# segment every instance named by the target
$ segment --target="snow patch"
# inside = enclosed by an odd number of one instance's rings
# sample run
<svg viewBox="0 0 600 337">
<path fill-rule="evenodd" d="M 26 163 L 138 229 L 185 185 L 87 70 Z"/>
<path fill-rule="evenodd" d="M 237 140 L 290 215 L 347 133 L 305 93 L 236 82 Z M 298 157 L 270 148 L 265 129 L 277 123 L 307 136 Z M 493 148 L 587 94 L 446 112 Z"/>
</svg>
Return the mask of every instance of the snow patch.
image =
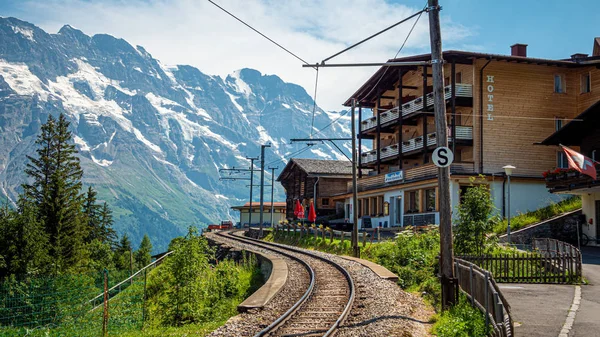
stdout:
<svg viewBox="0 0 600 337">
<path fill-rule="evenodd" d="M 75 144 L 79 145 L 79 151 L 84 152 L 89 152 L 90 150 L 90 148 L 86 141 L 84 140 L 80 137 L 76 135 L 73 137 Z"/>
<path fill-rule="evenodd" d="M 32 29 L 22 27 L 12 26 L 11 26 L 14 33 L 20 34 L 22 35 L 29 40 L 33 42 L 36 42 L 34 38 L 34 33 Z"/>
<path fill-rule="evenodd" d="M 231 101 L 237 109 L 241 112 L 245 111 L 244 110 L 242 106 L 237 103 L 235 97 L 230 93 L 226 91 L 225 92 L 229 97 Z"/>
<path fill-rule="evenodd" d="M 157 60 L 157 62 L 162 71 L 165 73 L 172 83 L 177 83 L 176 79 L 171 69 L 178 69 L 177 66 L 167 66 L 163 65 L 160 61 Z M 157 78 L 161 79 L 159 75 L 153 73 L 152 75 L 157 77 Z"/>
<path fill-rule="evenodd" d="M 26 64 L 22 63 L 10 63 L 4 59 L 0 59 L 0 76 L 1 74 L 7 83 L 17 94 L 22 95 L 32 96 L 39 93 L 41 100 L 46 101 L 48 97 L 48 94 L 45 89 L 45 85 L 40 80 L 40 79 L 31 72 Z"/>
<path fill-rule="evenodd" d="M 332 157 L 321 150 L 319 149 L 315 149 L 313 148 L 309 150 L 314 154 L 322 158 L 328 159 L 332 159 Z"/>
<path fill-rule="evenodd" d="M 287 109 L 291 109 L 291 106 L 288 104 L 284 103 L 280 104 L 285 108 Z"/>
<path fill-rule="evenodd" d="M 181 127 L 184 140 L 191 142 L 194 137 L 201 138 L 210 138 L 224 145 L 233 150 L 237 150 L 237 145 L 234 144 L 227 140 L 223 137 L 211 131 L 208 126 L 201 125 L 188 119 L 187 118 L 184 113 L 174 111 L 162 105 L 163 103 L 171 101 L 160 96 L 154 95 L 153 93 L 149 93 L 145 95 L 148 100 L 160 114 L 163 120 L 163 125 L 168 125 L 168 120 L 171 119 L 177 121 Z"/>
<path fill-rule="evenodd" d="M 133 69 L 141 73 L 143 73 L 142 69 L 139 67 L 133 67 Z"/>
<path fill-rule="evenodd" d="M 271 143 L 275 148 L 279 148 L 279 145 L 277 141 L 276 141 L 269 135 L 268 134 L 263 126 L 260 125 L 256 127 L 256 128 L 259 133 L 259 142 L 262 144 Z"/>
<path fill-rule="evenodd" d="M 242 93 L 247 97 L 249 97 L 252 93 L 252 91 L 250 87 L 247 83 L 242 80 L 240 76 L 241 70 L 238 70 L 229 75 L 234 79 L 234 83 L 233 85 L 236 89 L 236 91 Z"/>
<path fill-rule="evenodd" d="M 170 162 L 160 158 L 155 155 L 153 155 L 154 159 L 161 163 L 162 163 L 169 166 L 176 167 L 177 167 L 177 166 Z"/>
<path fill-rule="evenodd" d="M 106 159 L 98 160 L 92 155 L 91 157 L 94 163 L 95 163 L 101 166 L 106 167 L 110 166 L 113 162 L 114 161 L 104 160 Z"/>
</svg>

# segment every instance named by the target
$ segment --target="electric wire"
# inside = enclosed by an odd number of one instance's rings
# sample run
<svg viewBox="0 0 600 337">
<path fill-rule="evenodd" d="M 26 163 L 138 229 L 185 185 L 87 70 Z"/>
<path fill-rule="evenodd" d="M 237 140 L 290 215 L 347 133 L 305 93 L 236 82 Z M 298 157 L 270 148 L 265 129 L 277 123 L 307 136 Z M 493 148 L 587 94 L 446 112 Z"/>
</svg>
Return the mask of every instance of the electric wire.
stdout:
<svg viewBox="0 0 600 337">
<path fill-rule="evenodd" d="M 317 93 L 319 74 L 319 70 L 320 69 L 316 68 L 316 75 L 314 92 L 313 105 L 312 120 L 311 125 L 311 129 L 310 138 L 314 137 L 313 136 L 314 130 L 314 124 L 315 116 L 317 105 Z"/>
<path fill-rule="evenodd" d="M 252 30 L 271 42 L 291 55 L 302 62 L 307 65 L 311 65 L 309 63 L 297 55 L 281 45 L 275 41 L 259 31 L 250 25 L 233 14 L 211 0 L 208 0 L 209 2 L 223 11 Z M 318 68 L 314 67 L 312 67 L 316 70 Z"/>
</svg>

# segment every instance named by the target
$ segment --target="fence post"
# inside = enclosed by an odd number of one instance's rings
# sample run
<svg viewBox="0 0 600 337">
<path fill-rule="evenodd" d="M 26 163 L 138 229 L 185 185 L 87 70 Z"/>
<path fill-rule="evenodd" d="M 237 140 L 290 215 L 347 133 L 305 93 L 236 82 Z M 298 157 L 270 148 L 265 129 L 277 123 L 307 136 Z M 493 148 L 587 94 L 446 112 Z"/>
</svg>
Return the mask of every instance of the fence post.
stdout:
<svg viewBox="0 0 600 337">
<path fill-rule="evenodd" d="M 504 333 L 503 322 L 504 318 L 503 307 L 502 303 L 499 299 L 498 293 L 494 291 L 494 303 L 496 310 L 495 309 L 496 315 L 495 320 L 498 327 L 500 331 L 502 336 L 503 336 L 507 335 Z"/>
<path fill-rule="evenodd" d="M 144 286 L 143 303 L 142 322 L 142 330 L 143 328 L 146 316 L 146 309 L 147 291 L 147 269 L 144 269 Z"/>
<path fill-rule="evenodd" d="M 485 308 L 485 315 L 486 327 L 486 331 L 488 330 L 489 324 L 489 281 L 489 271 L 486 271 L 485 274 L 485 292 L 484 290 L 485 298 L 484 302 Z"/>
<path fill-rule="evenodd" d="M 474 265 L 470 264 L 470 286 L 471 304 L 473 308 L 474 306 L 474 300 L 473 283 L 473 266 Z"/>
<path fill-rule="evenodd" d="M 108 303 L 109 298 L 108 293 L 108 270 L 104 268 L 104 297 L 103 314 L 103 318 L 102 333 L 104 337 L 108 336 L 108 308 L 109 310 Z"/>
<path fill-rule="evenodd" d="M 366 233 L 367 235 L 366 231 L 362 233 L 363 235 L 362 234 L 363 238 L 363 248 L 366 247 Z"/>
<path fill-rule="evenodd" d="M 380 227 L 378 227 L 377 230 L 377 242 L 380 243 L 381 241 L 380 231 Z"/>
</svg>

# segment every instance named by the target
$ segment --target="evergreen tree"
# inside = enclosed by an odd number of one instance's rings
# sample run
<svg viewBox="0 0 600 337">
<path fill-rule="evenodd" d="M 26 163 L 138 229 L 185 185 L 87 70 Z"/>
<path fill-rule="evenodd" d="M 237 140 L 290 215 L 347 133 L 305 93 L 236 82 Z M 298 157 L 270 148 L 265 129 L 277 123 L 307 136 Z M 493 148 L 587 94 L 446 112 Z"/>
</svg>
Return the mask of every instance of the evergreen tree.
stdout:
<svg viewBox="0 0 600 337">
<path fill-rule="evenodd" d="M 0 262 L 0 278 L 10 274 L 12 256 L 14 256 L 16 249 L 15 237 L 14 232 L 15 212 L 8 207 L 8 204 L 4 204 L 0 209 L 0 255 L 2 258 Z"/>
<path fill-rule="evenodd" d="M 50 253 L 56 272 L 63 272 L 74 266 L 83 259 L 83 245 L 86 234 L 83 228 L 81 211 L 82 197 L 80 193 L 81 185 L 82 171 L 74 144 L 71 141 L 72 135 L 68 128 L 70 124 L 62 113 L 57 120 L 50 116 L 47 121 L 42 127 L 42 131 L 35 142 L 41 147 L 37 150 L 38 158 L 28 157 L 30 161 L 27 166 L 26 172 L 33 181 L 31 184 L 24 184 L 25 196 L 38 204 L 38 216 L 44 224 L 49 237 Z"/>
<path fill-rule="evenodd" d="M 131 242 L 125 233 L 120 240 L 114 255 L 115 263 L 114 261 L 115 267 L 119 270 L 130 270 L 131 257 L 132 249 Z"/>
<path fill-rule="evenodd" d="M 101 205 L 96 204 L 96 200 L 97 192 L 90 186 L 85 196 L 83 207 L 83 211 L 88 233 L 86 240 L 88 243 L 96 239 L 100 240 L 101 242 L 105 241 L 102 238 L 103 235 L 101 225 L 101 220 L 100 215 Z"/>
<path fill-rule="evenodd" d="M 149 238 L 147 234 L 145 234 L 141 242 L 139 249 L 137 250 L 135 255 L 136 265 L 139 269 L 147 265 L 151 262 L 151 257 L 152 245 Z"/>
<path fill-rule="evenodd" d="M 112 228 L 113 222 L 112 212 L 105 201 L 102 207 L 99 212 L 99 217 L 100 235 L 99 239 L 103 242 L 111 245 L 111 247 L 116 247 L 117 243 L 117 236 L 116 231 Z"/>
<path fill-rule="evenodd" d="M 21 198 L 18 205 L 19 207 L 14 223 L 15 228 L 14 233 L 15 255 L 12 260 L 12 268 L 11 273 L 18 274 L 44 274 L 50 269 L 49 265 L 48 246 L 48 237 L 43 224 L 37 217 L 38 211 L 35 204 L 25 198 Z"/>
</svg>

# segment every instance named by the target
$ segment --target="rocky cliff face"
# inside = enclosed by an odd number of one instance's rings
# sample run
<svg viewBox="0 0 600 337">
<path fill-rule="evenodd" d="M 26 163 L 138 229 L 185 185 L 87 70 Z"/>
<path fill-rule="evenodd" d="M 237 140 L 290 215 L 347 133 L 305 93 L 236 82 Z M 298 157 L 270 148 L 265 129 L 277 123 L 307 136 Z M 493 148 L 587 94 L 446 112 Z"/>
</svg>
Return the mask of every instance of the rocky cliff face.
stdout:
<svg viewBox="0 0 600 337">
<path fill-rule="evenodd" d="M 272 147 L 267 152 L 266 161 L 282 168 L 285 163 L 275 161 L 303 147 L 289 144 L 290 137 L 306 137 L 310 134 L 313 100 L 302 87 L 283 81 L 275 75 L 264 75 L 253 69 L 237 70 L 225 78 L 203 74 L 196 68 L 184 65 L 164 66 L 140 46 L 134 47 L 122 39 L 102 34 L 89 36 L 67 25 L 56 34 L 49 34 L 29 23 L 12 18 L 0 18 L 0 197 L 15 201 L 25 177 L 22 170 L 27 162 L 26 155 L 34 154 L 36 133 L 49 114 L 65 113 L 70 119 L 85 173 L 83 183 L 94 186 L 114 210 L 117 231 L 128 233 L 136 244 L 146 232 L 159 249 L 164 248 L 172 237 L 182 234 L 186 226 L 210 223 L 229 217 L 229 207 L 248 200 L 247 181 L 219 181 L 219 168 L 250 167 L 245 156 L 258 156 L 261 144 L 271 143 Z M 305 156 L 338 159 L 345 158 L 326 144 L 305 152 Z M 339 117 L 339 113 L 316 110 L 314 129 L 323 128 Z M 344 116 L 341 123 L 334 123 L 325 134 L 331 137 L 349 137 L 349 121 Z M 278 199 L 283 195 L 282 187 L 276 186 Z"/>
</svg>

